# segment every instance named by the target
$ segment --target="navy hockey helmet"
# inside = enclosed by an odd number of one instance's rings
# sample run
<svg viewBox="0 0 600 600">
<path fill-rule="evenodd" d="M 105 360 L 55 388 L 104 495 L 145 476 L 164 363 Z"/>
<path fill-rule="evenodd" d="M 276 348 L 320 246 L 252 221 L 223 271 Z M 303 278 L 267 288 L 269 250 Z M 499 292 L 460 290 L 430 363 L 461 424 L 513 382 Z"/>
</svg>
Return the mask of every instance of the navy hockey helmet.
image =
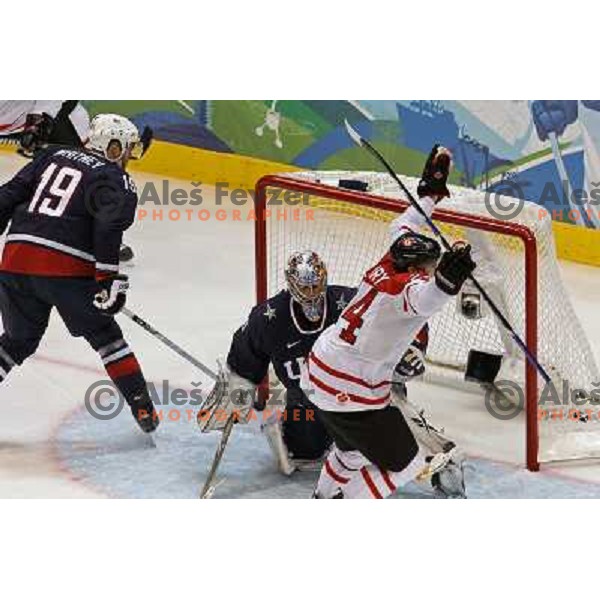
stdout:
<svg viewBox="0 0 600 600">
<path fill-rule="evenodd" d="M 399 237 L 391 247 L 390 252 L 395 267 L 400 271 L 406 271 L 409 267 L 418 268 L 426 268 L 435 266 L 439 260 L 441 255 L 441 248 L 439 243 L 434 239 L 424 235 L 414 232 L 407 232 Z"/>
</svg>

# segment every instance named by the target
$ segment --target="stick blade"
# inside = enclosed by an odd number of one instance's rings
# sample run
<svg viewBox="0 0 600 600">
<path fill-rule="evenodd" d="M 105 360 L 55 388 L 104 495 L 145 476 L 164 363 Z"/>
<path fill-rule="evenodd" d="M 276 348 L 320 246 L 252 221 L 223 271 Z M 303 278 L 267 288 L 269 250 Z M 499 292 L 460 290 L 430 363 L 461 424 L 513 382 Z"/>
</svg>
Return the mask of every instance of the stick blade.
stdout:
<svg viewBox="0 0 600 600">
<path fill-rule="evenodd" d="M 352 127 L 347 119 L 344 119 L 344 123 L 347 131 L 350 137 L 356 145 L 360 146 L 364 146 L 364 140 L 356 130 Z"/>
</svg>

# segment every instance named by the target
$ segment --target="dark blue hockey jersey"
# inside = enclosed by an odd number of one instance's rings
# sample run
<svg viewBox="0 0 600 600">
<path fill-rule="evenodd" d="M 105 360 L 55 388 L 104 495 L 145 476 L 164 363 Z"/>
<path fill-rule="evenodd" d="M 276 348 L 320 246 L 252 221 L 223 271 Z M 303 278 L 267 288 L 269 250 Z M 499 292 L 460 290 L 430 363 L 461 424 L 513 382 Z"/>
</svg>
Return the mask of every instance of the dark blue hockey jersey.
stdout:
<svg viewBox="0 0 600 600">
<path fill-rule="evenodd" d="M 0 233 L 4 232 L 10 223 L 0 267 L 2 271 L 44 276 L 69 277 L 96 277 L 100 279 L 119 271 L 119 252 L 123 233 L 133 222 L 137 205 L 137 195 L 135 184 L 121 166 L 106 160 L 98 155 L 82 150 L 56 147 L 41 154 L 19 172 L 11 181 L 0 187 Z"/>
<path fill-rule="evenodd" d="M 336 321 L 356 292 L 355 288 L 332 285 L 327 288 L 326 296 L 325 317 L 321 323 L 314 324 L 307 320 L 298 304 L 293 301 L 288 291 L 282 291 L 268 300 L 258 305 L 251 311 L 248 321 L 234 334 L 227 360 L 229 366 L 239 375 L 258 385 L 265 378 L 271 362 L 278 378 L 287 390 L 300 389 L 300 368 L 318 337 L 322 332 Z"/>
</svg>

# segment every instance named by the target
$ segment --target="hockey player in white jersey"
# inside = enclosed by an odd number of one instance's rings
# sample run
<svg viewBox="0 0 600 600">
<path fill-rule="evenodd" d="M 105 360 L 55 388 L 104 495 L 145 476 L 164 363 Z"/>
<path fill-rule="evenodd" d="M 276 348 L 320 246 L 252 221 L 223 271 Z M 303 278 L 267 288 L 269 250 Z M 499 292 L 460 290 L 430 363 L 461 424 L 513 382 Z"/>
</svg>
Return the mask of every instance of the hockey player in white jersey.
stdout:
<svg viewBox="0 0 600 600">
<path fill-rule="evenodd" d="M 323 467 L 315 493 L 315 498 L 384 498 L 413 479 L 432 474 L 446 463 L 444 456 L 436 456 L 430 466 L 426 463 L 427 453 L 421 449 L 400 410 L 390 404 L 392 379 L 398 356 L 402 356 L 429 318 L 458 293 L 475 266 L 467 244 L 456 244 L 452 250 L 443 254 L 437 241 L 418 232 L 425 220 L 413 206 L 391 224 L 391 248 L 381 261 L 366 272 L 354 299 L 337 321 L 320 336 L 310 354 L 301 384 L 311 401 L 321 410 L 324 424 L 335 442 Z M 421 206 L 427 214 L 431 214 L 436 203 L 449 195 L 446 183 L 451 163 L 451 154 L 445 149 L 435 145 L 427 161 L 418 189 Z"/>
<path fill-rule="evenodd" d="M 88 140 L 90 129 L 90 118 L 86 109 L 76 100 L 59 101 L 49 100 L 15 100 L 11 101 L 0 101 L 0 137 L 8 137 L 16 139 L 19 143 L 21 152 L 26 155 L 31 155 L 38 149 L 48 144 L 56 144 L 83 147 Z"/>
</svg>

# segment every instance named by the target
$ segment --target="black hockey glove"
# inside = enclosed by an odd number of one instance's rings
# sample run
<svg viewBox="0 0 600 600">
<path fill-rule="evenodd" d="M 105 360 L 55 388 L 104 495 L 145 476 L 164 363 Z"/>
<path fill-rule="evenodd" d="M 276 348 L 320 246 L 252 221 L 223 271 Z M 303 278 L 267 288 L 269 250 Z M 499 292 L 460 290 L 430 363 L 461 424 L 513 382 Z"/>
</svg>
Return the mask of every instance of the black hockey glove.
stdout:
<svg viewBox="0 0 600 600">
<path fill-rule="evenodd" d="M 395 371 L 400 377 L 404 381 L 420 376 L 425 372 L 424 355 L 420 348 L 413 344 L 408 349 L 403 356 L 400 362 L 396 366 Z"/>
<path fill-rule="evenodd" d="M 99 290 L 94 297 L 93 304 L 95 308 L 107 316 L 111 316 L 120 312 L 124 307 L 126 303 L 126 295 L 129 288 L 129 278 L 125 275 L 115 275 L 98 281 Z"/>
<path fill-rule="evenodd" d="M 426 325 L 423 329 L 413 341 L 395 368 L 395 372 L 403 382 L 413 378 L 418 377 L 425 372 L 425 356 L 428 345 L 428 329 Z"/>
<path fill-rule="evenodd" d="M 54 126 L 54 121 L 52 117 L 45 113 L 40 114 L 28 114 L 26 118 L 24 129 L 20 137 L 19 144 L 20 142 L 19 153 L 31 159 L 37 150 L 47 145 Z"/>
<path fill-rule="evenodd" d="M 435 271 L 435 280 L 437 287 L 447 294 L 452 295 L 457 295 L 466 280 L 476 267 L 476 263 L 471 259 L 471 246 L 458 241 L 452 248 L 452 250 L 444 253 Z"/>
<path fill-rule="evenodd" d="M 420 180 L 417 189 L 418 198 L 437 196 L 440 199 L 451 195 L 447 187 L 447 181 L 451 165 L 451 153 L 445 148 L 437 144 L 432 149 L 426 163 Z"/>
</svg>

